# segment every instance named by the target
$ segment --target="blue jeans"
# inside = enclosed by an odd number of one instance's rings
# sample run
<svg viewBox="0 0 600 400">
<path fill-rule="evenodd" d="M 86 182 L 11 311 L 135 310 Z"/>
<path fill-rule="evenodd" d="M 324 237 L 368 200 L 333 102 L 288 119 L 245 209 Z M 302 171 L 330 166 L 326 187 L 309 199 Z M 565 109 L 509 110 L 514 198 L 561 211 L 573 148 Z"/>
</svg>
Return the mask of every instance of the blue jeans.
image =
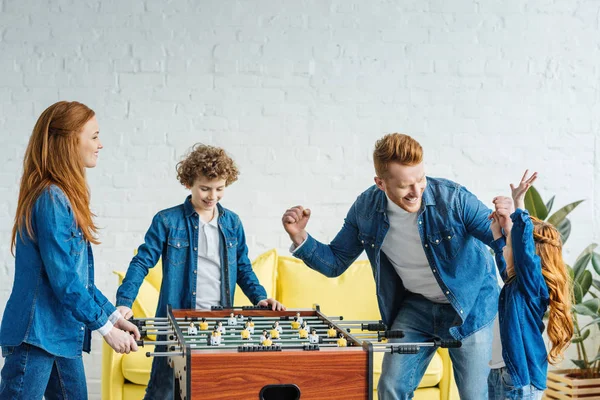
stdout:
<svg viewBox="0 0 600 400">
<path fill-rule="evenodd" d="M 83 400 L 87 399 L 87 389 L 84 368 L 81 356 L 72 358 L 57 357 L 38 347 L 23 342 L 18 346 L 2 346 L 2 355 L 6 360 L 1 372 L 0 391 L 0 400 L 25 399 L 37 400 L 43 397 L 48 400 L 63 399 Z"/>
<path fill-rule="evenodd" d="M 451 305 L 434 303 L 419 295 L 411 294 L 406 297 L 392 326 L 391 330 L 403 330 L 405 338 L 391 340 L 391 342 L 401 343 L 430 341 L 435 338 L 453 340 L 448 330 L 461 320 Z M 492 336 L 492 320 L 488 325 L 463 340 L 461 348 L 449 348 L 449 354 L 452 361 L 456 383 L 462 400 L 479 400 L 488 398 L 486 381 L 489 373 L 488 363 L 491 358 Z M 385 353 L 383 361 L 382 372 L 378 387 L 378 394 L 380 400 L 391 400 L 412 399 L 415 391 L 423 376 L 436 350 L 434 347 L 422 347 L 418 354 L 395 354 Z"/>
<path fill-rule="evenodd" d="M 173 399 L 173 369 L 167 364 L 168 357 L 154 357 L 153 361 L 149 383 L 146 389 L 144 400 L 169 400 Z M 166 348 L 157 345 L 156 350 L 158 352 L 167 351 Z"/>
<path fill-rule="evenodd" d="M 515 388 L 510 375 L 506 367 L 503 368 L 491 369 L 488 379 L 488 386 L 489 400 L 541 400 L 544 391 L 539 389 L 532 385 L 528 385 L 520 388 Z"/>
</svg>

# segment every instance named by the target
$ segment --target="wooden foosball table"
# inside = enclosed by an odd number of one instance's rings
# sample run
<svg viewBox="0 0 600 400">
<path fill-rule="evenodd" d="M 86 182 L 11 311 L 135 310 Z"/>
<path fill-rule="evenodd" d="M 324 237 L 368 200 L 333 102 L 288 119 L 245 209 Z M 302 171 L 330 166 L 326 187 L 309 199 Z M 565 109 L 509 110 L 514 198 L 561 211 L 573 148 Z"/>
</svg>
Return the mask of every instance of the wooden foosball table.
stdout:
<svg viewBox="0 0 600 400">
<path fill-rule="evenodd" d="M 173 310 L 169 307 L 167 317 L 135 320 L 142 334 L 155 334 L 164 339 L 156 341 L 140 340 L 137 344 L 167 345 L 168 352 L 147 353 L 147 356 L 167 357 L 173 370 L 175 399 L 226 399 L 303 400 L 326 399 L 363 400 L 373 398 L 373 351 L 396 353 L 415 353 L 425 346 L 460 347 L 460 341 L 436 341 L 429 343 L 387 343 L 387 339 L 402 338 L 401 331 L 388 331 L 381 321 L 344 321 L 343 317 L 327 318 L 317 306 L 313 309 L 299 309 L 276 311 L 261 307 L 237 307 L 224 309 L 216 306 L 211 310 Z"/>
</svg>

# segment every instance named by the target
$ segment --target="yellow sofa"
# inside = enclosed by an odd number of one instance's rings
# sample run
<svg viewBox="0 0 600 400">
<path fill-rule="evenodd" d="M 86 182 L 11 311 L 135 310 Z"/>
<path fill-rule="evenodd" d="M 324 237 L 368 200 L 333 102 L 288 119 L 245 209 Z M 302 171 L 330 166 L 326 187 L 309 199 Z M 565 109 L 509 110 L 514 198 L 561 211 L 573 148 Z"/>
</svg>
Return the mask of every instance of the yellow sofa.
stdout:
<svg viewBox="0 0 600 400">
<path fill-rule="evenodd" d="M 270 297 L 275 298 L 289 308 L 310 308 L 314 304 L 319 304 L 323 313 L 328 316 L 343 316 L 348 320 L 380 320 L 376 299 L 374 282 L 368 261 L 357 261 L 341 276 L 334 279 L 326 277 L 308 268 L 298 259 L 279 255 L 276 250 L 271 250 L 257 257 L 253 264 L 254 271 Z M 102 400 L 127 400 L 142 399 L 149 376 L 152 360 L 144 354 L 153 349 L 150 345 L 137 352 L 126 355 L 117 354 L 104 342 L 102 368 Z M 454 381 L 451 363 L 447 350 L 439 349 L 430 364 L 423 379 L 415 393 L 415 400 L 456 400 L 458 396 Z M 162 267 L 159 260 L 159 265 L 151 270 L 140 288 L 139 294 L 132 308 L 135 317 L 154 317 L 162 276 Z M 374 353 L 374 398 L 377 398 L 376 388 L 381 371 L 382 353 Z M 237 288 L 234 302 L 235 306 L 252 305 L 241 290 Z M 124 276 L 124 272 L 115 272 L 119 277 L 120 284 Z"/>
</svg>

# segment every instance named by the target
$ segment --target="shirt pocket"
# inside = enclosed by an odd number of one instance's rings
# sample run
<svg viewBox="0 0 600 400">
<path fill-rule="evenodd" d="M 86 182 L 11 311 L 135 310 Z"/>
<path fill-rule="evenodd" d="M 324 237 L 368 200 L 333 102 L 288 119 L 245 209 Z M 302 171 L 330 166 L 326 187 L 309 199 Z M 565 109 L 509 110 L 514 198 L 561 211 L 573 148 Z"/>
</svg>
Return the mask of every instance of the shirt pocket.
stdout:
<svg viewBox="0 0 600 400">
<path fill-rule="evenodd" d="M 85 249 L 86 243 L 84 236 L 81 230 L 75 227 L 71 229 L 70 234 L 70 252 L 71 256 L 77 257 L 81 256 Z"/>
<path fill-rule="evenodd" d="M 228 260 L 228 264 L 231 265 L 236 264 L 237 262 L 238 238 L 234 237 L 226 237 L 225 239 L 225 243 L 224 243 L 227 250 Z"/>
<path fill-rule="evenodd" d="M 369 251 L 374 250 L 374 249 L 376 245 L 375 241 L 375 237 L 361 233 L 359 233 L 358 238 L 365 250 Z"/>
<path fill-rule="evenodd" d="M 175 266 L 179 266 L 184 264 L 187 260 L 188 255 L 189 251 L 189 241 L 186 239 L 173 237 L 169 237 L 167 243 L 167 257 L 170 265 Z"/>
<path fill-rule="evenodd" d="M 438 258 L 445 260 L 449 260 L 454 259 L 460 249 L 459 238 L 451 227 L 450 229 L 445 229 L 432 234 L 427 234 L 427 240 L 431 248 Z"/>
</svg>

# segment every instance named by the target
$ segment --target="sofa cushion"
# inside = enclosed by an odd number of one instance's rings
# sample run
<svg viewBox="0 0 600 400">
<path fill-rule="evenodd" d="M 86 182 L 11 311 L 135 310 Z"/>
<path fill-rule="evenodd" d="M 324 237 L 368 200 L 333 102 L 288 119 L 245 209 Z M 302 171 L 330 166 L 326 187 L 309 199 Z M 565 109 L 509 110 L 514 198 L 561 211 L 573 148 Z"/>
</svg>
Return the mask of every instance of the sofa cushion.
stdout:
<svg viewBox="0 0 600 400">
<path fill-rule="evenodd" d="M 379 320 L 380 316 L 375 293 L 375 285 L 370 264 L 365 260 L 355 262 L 340 276 L 336 278 L 329 278 L 311 269 L 300 260 L 292 257 L 279 256 L 277 275 L 277 288 L 278 300 L 288 308 L 304 308 L 311 307 L 314 303 L 319 304 L 323 313 L 328 317 L 341 316 L 349 320 Z"/>
<path fill-rule="evenodd" d="M 276 298 L 276 289 L 275 285 L 276 273 L 276 268 L 278 256 L 276 249 L 272 249 L 258 256 L 252 263 L 252 267 L 260 283 L 266 290 L 268 297 Z M 236 286 L 236 291 L 234 297 L 234 306 L 242 306 L 253 305 L 243 292 L 239 286 Z"/>
<path fill-rule="evenodd" d="M 152 361 L 152 358 L 146 356 L 146 352 L 154 352 L 154 346 L 148 345 L 142 348 L 137 352 L 132 352 L 122 358 L 122 373 L 125 379 L 133 383 L 140 385 L 147 385 L 149 380 Z"/>
</svg>

